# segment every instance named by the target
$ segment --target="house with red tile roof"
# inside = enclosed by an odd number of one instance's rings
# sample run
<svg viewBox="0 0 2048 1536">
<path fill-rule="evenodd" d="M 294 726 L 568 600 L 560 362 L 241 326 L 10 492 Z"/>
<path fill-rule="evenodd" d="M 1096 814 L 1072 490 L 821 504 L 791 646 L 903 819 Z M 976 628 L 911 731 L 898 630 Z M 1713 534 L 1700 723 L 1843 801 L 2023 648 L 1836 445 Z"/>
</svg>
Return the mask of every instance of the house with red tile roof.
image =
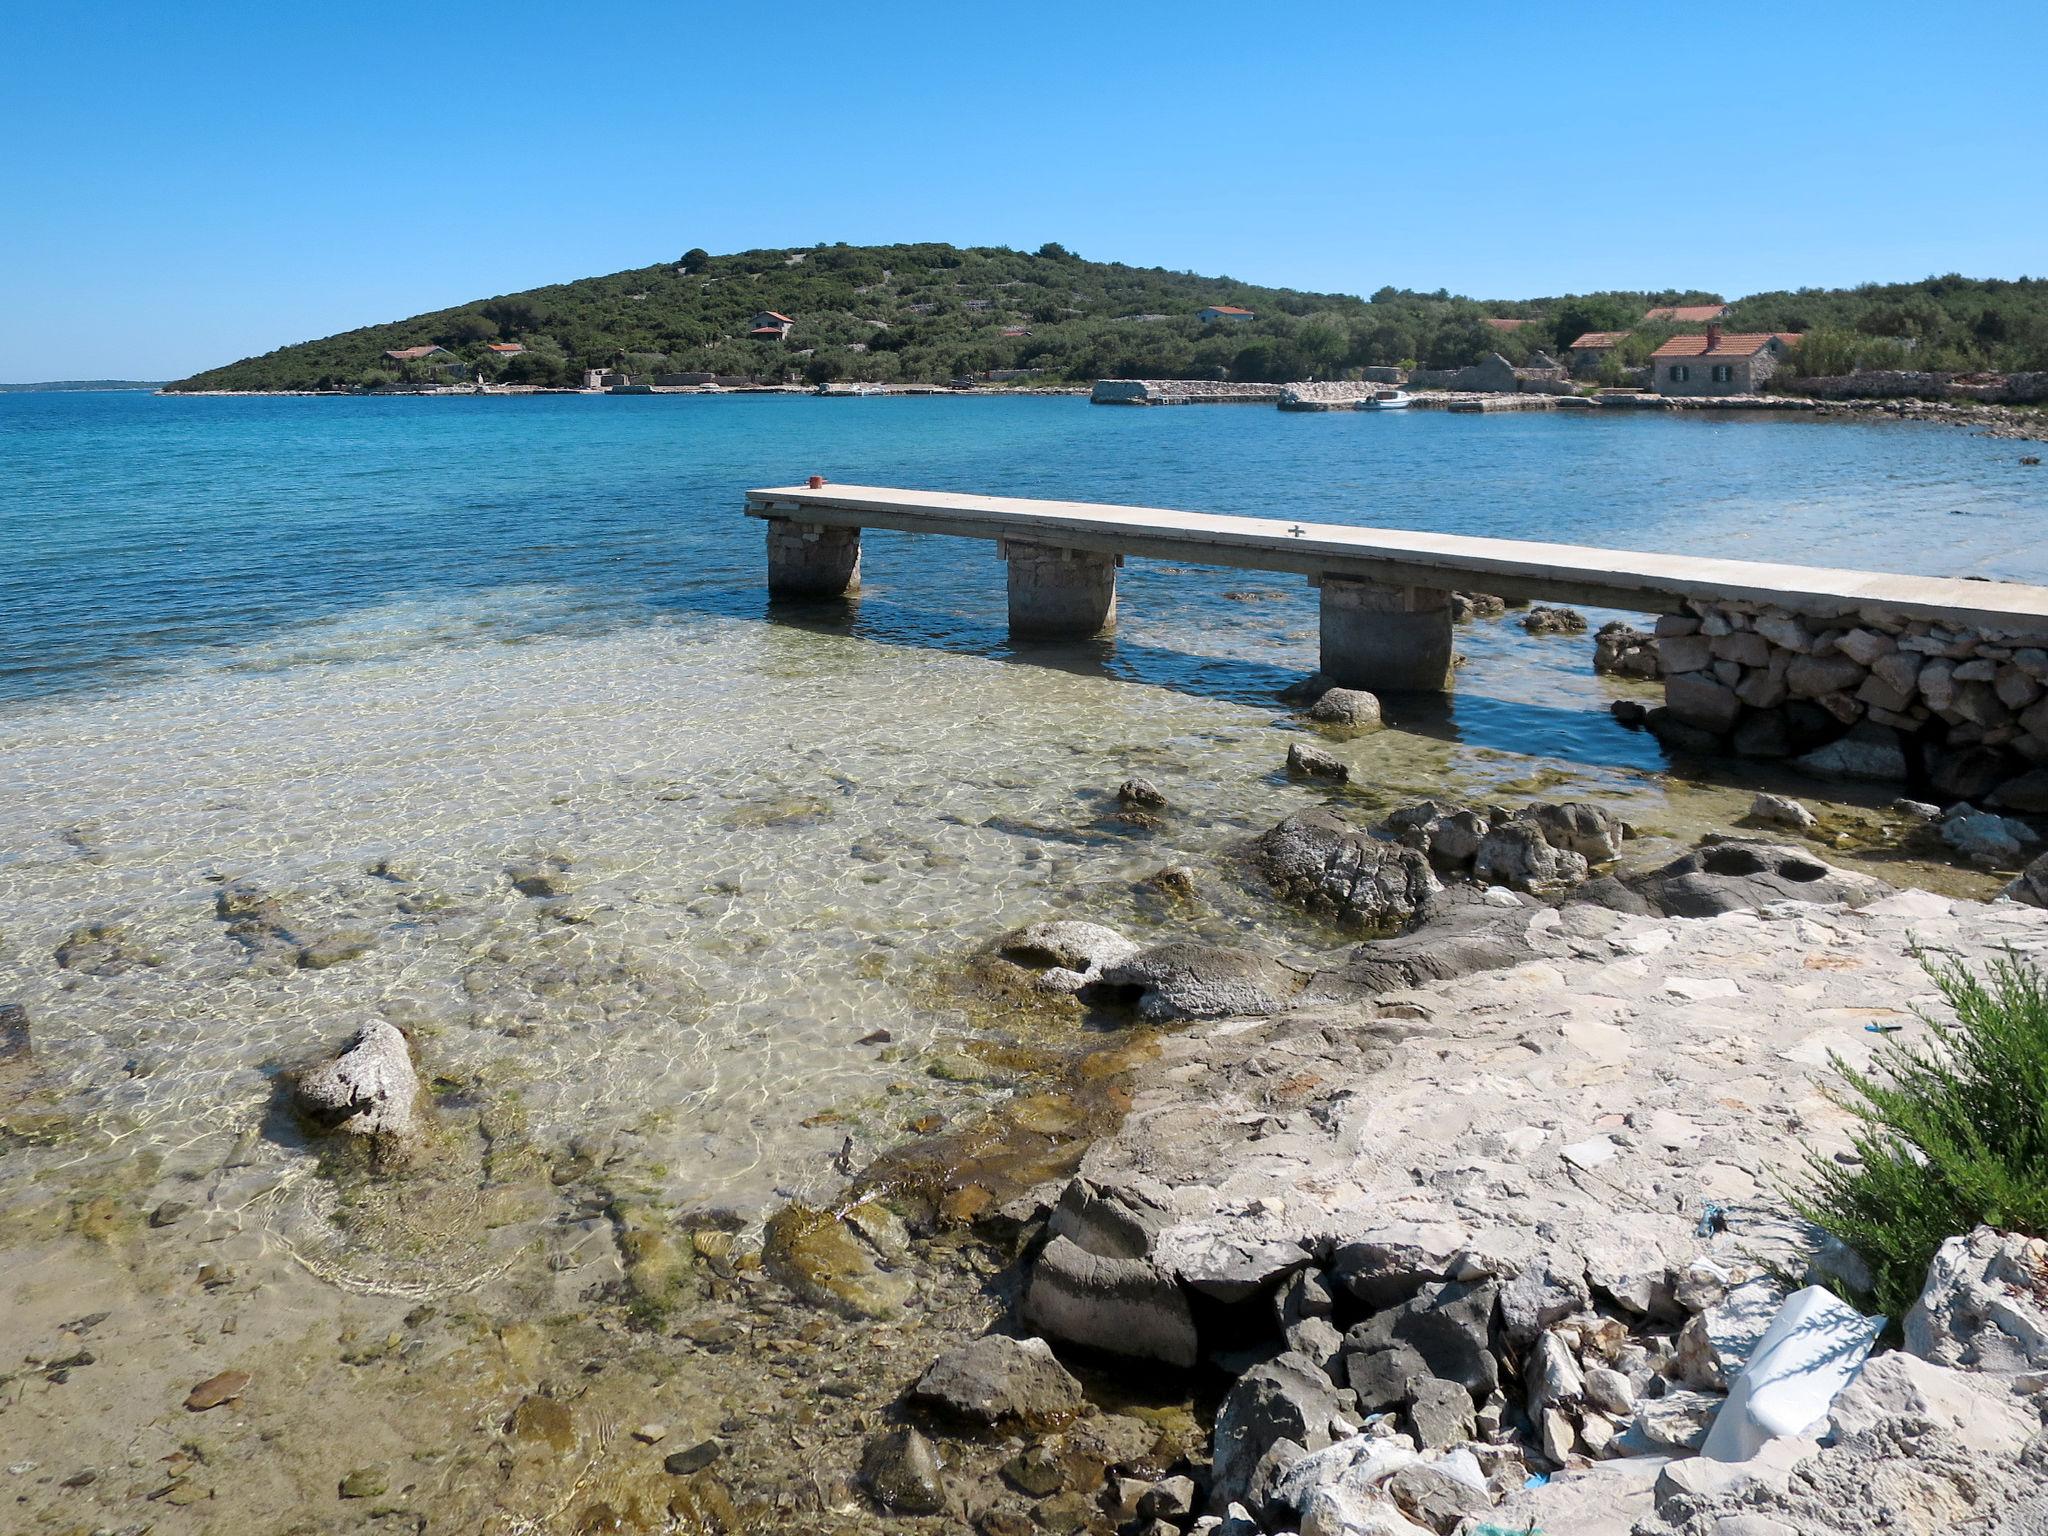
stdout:
<svg viewBox="0 0 2048 1536">
<path fill-rule="evenodd" d="M 1633 334 L 1629 331 L 1589 331 L 1579 336 L 1570 346 L 1570 365 L 1574 373 L 1580 376 L 1593 376 L 1615 353 L 1615 349 Z"/>
<path fill-rule="evenodd" d="M 1717 304 L 1682 306 L 1665 306 L 1652 308 L 1644 315 L 1644 323 L 1676 323 L 1695 324 L 1721 321 L 1725 317 L 1729 306 L 1723 303 Z"/>
<path fill-rule="evenodd" d="M 757 314 L 752 318 L 749 336 L 753 338 L 785 340 L 794 324 L 793 318 L 779 312 L 765 311 Z"/>
<path fill-rule="evenodd" d="M 1198 319 L 1205 325 L 1227 320 L 1232 321 L 1256 319 L 1256 313 L 1250 309 L 1229 305 L 1213 305 L 1198 311 Z"/>
<path fill-rule="evenodd" d="M 401 363 L 419 361 L 431 356 L 443 353 L 448 350 L 438 345 L 429 344 L 385 351 L 383 355 L 389 360 Z"/>
<path fill-rule="evenodd" d="M 523 344 L 514 342 L 486 343 L 487 350 L 492 353 L 501 357 L 509 357 L 523 354 L 526 350 Z"/>
<path fill-rule="evenodd" d="M 1652 385 L 1660 395 L 1688 396 L 1757 394 L 1775 371 L 1796 336 L 1780 333 L 1725 333 L 1718 323 L 1708 325 L 1706 332 L 1674 336 L 1657 348 L 1651 355 Z"/>
</svg>

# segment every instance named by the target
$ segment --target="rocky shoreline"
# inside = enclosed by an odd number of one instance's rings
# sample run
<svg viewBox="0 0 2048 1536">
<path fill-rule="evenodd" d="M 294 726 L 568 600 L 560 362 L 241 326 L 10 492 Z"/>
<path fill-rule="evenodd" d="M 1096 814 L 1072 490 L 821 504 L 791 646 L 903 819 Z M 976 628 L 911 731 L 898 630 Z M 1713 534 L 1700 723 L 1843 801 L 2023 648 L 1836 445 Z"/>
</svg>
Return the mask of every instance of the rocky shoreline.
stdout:
<svg viewBox="0 0 2048 1536">
<path fill-rule="evenodd" d="M 1771 1437 L 1762 1454 L 1701 1456 L 1746 1361 L 1799 1284 L 1855 1282 L 1856 1257 L 1789 1215 L 1782 1190 L 1805 1156 L 1846 1153 L 1851 1119 L 1828 1095 L 1834 1057 L 1859 1062 L 1934 1002 L 1920 950 L 1980 961 L 2008 951 L 2048 959 L 2048 913 L 2022 904 L 1954 901 L 1833 869 L 1798 846 L 1731 837 L 1674 858 L 1626 848 L 1627 830 L 1595 807 L 1535 804 L 1511 811 L 1423 804 L 1365 831 L 1326 811 L 1290 818 L 1247 850 L 1248 866 L 1285 898 L 1376 936 L 1308 964 L 1213 946 L 1139 947 L 1108 928 L 1067 921 L 1020 930 L 999 952 L 1053 993 L 1092 995 L 1180 1025 L 1136 1071 L 1123 1123 L 1088 1149 L 1074 1178 L 1038 1188 L 998 1213 L 1024 1261 L 1004 1329 L 938 1360 L 908 1393 L 864 1486 L 882 1510 L 950 1514 L 982 1531 L 1397 1533 L 1550 1530 L 1593 1536 L 1785 1536 L 1873 1529 L 2007 1531 L 2048 1515 L 2048 1311 L 2013 1273 L 2048 1282 L 2048 1247 L 1984 1232 L 1961 1241 L 1908 1326 L 1907 1349 L 1878 1356 L 1807 1434 Z M 1143 1393 L 1191 1381 L 1214 1408 L 1208 1441 L 1171 1462 L 1064 1460 L 1078 1431 L 1043 1428 L 1077 1410 L 1079 1389 L 1041 1350 L 1053 1339 L 1076 1366 Z M 955 1438 L 962 1412 L 1021 1435 L 1026 1447 L 994 1473 Z M 919 1471 L 909 1504 L 895 1482 L 907 1444 Z"/>
</svg>

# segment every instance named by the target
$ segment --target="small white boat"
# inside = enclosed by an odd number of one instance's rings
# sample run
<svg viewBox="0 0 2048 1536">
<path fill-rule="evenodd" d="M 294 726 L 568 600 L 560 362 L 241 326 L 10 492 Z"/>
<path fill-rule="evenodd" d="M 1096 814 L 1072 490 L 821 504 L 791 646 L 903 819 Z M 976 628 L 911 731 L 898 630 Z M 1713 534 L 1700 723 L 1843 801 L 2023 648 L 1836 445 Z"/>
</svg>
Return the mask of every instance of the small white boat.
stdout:
<svg viewBox="0 0 2048 1536">
<path fill-rule="evenodd" d="M 1378 411 L 1406 409 L 1411 405 L 1413 397 L 1399 389 L 1378 390 L 1372 395 L 1357 401 L 1356 409 Z"/>
</svg>

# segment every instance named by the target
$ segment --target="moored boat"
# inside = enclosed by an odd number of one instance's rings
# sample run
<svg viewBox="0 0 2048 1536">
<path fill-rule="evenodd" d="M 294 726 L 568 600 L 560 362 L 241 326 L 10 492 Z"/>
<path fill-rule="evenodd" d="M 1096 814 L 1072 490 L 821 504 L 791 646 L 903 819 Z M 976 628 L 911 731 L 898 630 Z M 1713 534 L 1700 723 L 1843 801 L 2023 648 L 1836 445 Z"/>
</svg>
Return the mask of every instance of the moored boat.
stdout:
<svg viewBox="0 0 2048 1536">
<path fill-rule="evenodd" d="M 1378 390 L 1370 396 L 1360 399 L 1355 406 L 1360 410 L 1398 410 L 1410 407 L 1413 397 L 1399 389 Z"/>
</svg>

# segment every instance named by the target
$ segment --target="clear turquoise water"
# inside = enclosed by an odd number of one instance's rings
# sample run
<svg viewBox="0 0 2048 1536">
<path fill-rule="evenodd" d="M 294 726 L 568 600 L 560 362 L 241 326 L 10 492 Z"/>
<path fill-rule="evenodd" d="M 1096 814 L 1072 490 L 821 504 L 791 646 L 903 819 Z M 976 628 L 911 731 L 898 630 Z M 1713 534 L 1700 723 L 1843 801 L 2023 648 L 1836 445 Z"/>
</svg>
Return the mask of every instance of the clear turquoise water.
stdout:
<svg viewBox="0 0 2048 1536">
<path fill-rule="evenodd" d="M 112 394 L 0 396 L 0 701 L 113 685 L 194 662 L 233 661 L 254 645 L 319 654 L 340 629 L 375 612 L 391 646 L 446 638 L 437 622 L 411 633 L 390 614 L 460 613 L 459 628 L 509 637 L 626 624 L 664 615 L 764 616 L 759 528 L 738 515 L 742 489 L 819 473 L 836 480 L 1059 496 L 1947 574 L 2048 580 L 2048 475 L 2020 466 L 2015 448 L 1947 428 L 1697 416 L 1283 414 L 1256 406 L 1116 411 L 1074 400 L 547 397 L 516 399 L 195 399 Z M 1297 581 L 1132 562 L 1122 579 L 1124 634 L 1098 658 L 1111 675 L 1235 697 L 1263 696 L 1296 659 L 1281 637 L 1312 620 L 1312 595 Z M 850 632 L 893 643 L 1004 655 L 1000 570 L 986 546 L 870 534 L 866 592 Z M 1260 605 L 1223 601 L 1248 587 L 1272 594 Z M 1485 732 L 1484 712 L 1466 711 L 1459 724 Z"/>
</svg>

